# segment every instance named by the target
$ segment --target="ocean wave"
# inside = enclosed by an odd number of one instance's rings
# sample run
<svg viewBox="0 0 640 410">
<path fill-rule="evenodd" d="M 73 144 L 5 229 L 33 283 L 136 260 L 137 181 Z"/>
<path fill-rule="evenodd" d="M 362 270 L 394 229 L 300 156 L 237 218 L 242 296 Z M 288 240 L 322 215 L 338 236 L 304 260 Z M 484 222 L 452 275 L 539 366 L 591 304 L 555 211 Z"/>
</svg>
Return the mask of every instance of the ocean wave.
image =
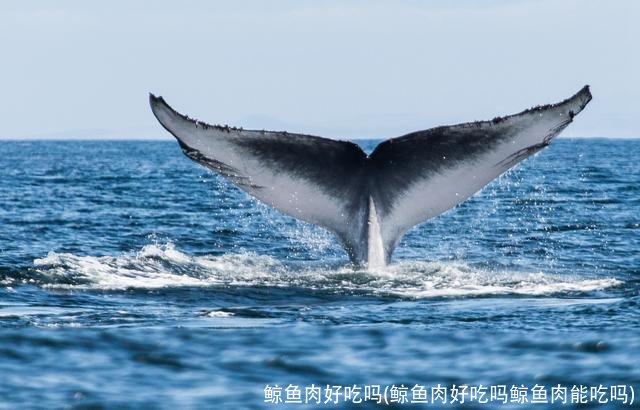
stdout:
<svg viewBox="0 0 640 410">
<path fill-rule="evenodd" d="M 115 257 L 109 256 L 99 257 L 50 252 L 47 256 L 34 261 L 34 272 L 39 279 L 39 285 L 49 288 L 115 290 L 136 288 L 145 289 L 180 287 L 239 286 L 297 287 L 307 289 L 420 299 L 424 298 L 504 295 L 523 295 L 536 296 L 593 292 L 621 286 L 623 282 L 615 278 L 587 278 L 576 275 L 571 276 L 540 273 L 494 272 L 475 268 L 462 263 L 424 262 L 417 261 L 396 263 L 377 271 L 364 271 L 346 267 L 293 266 L 271 257 L 252 253 L 235 253 L 219 255 L 191 256 L 179 251 L 171 243 L 164 245 L 147 245 L 137 252 L 125 253 Z"/>
</svg>

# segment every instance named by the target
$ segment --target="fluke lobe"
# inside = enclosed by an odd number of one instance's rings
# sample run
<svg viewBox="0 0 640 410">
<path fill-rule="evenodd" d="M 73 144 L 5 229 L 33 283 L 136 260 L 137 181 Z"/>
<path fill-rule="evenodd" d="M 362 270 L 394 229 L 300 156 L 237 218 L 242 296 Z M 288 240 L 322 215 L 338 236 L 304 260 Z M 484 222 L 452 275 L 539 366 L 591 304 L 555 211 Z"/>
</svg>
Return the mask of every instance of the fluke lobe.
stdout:
<svg viewBox="0 0 640 410">
<path fill-rule="evenodd" d="M 257 199 L 295 218 L 325 227 L 338 237 L 353 263 L 371 269 L 386 266 L 404 233 L 414 225 L 445 212 L 474 194 L 491 181 L 524 159 L 546 147 L 592 99 L 589 87 L 585 86 L 573 96 L 557 104 L 538 106 L 510 116 L 419 131 L 381 142 L 370 155 L 366 155 L 355 143 L 280 131 L 262 131 L 207 124 L 190 118 L 175 111 L 162 98 L 150 94 L 150 102 L 153 113 L 164 128 L 176 137 L 184 153 L 193 160 L 217 172 Z"/>
</svg>

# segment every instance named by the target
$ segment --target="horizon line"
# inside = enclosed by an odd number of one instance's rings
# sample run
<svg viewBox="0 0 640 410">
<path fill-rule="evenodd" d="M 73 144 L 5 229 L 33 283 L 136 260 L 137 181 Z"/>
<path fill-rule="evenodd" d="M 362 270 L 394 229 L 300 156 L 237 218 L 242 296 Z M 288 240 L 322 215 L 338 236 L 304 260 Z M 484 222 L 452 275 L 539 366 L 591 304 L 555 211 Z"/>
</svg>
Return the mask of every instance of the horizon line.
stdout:
<svg viewBox="0 0 640 410">
<path fill-rule="evenodd" d="M 21 137 L 17 138 L 5 137 L 0 137 L 0 141 L 5 142 L 54 142 L 93 141 L 126 142 L 151 142 L 174 141 L 176 138 L 166 137 L 128 137 L 118 138 L 108 137 L 104 138 L 98 137 L 54 137 L 50 138 L 42 137 Z M 626 137 L 614 136 L 610 137 L 602 136 L 559 136 L 555 139 L 576 140 L 591 140 L 595 139 L 600 140 L 639 140 L 640 136 Z M 320 137 L 340 141 L 369 140 L 376 140 L 383 141 L 394 137 L 365 137 L 343 138 L 336 138 Z"/>
</svg>

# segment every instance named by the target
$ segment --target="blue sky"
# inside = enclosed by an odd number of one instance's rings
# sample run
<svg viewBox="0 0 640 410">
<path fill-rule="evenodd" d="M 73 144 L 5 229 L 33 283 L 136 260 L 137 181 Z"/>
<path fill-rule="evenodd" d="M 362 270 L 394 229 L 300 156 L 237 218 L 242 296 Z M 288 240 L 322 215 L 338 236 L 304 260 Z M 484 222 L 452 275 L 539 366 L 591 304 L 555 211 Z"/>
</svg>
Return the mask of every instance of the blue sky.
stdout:
<svg viewBox="0 0 640 410">
<path fill-rule="evenodd" d="M 208 122 L 226 123 L 247 128 L 285 129 L 337 138 L 390 137 L 439 125 L 483 119 L 517 112 L 532 105 L 560 101 L 590 83 L 595 99 L 563 136 L 640 137 L 640 2 L 628 1 L 387 1 L 239 1 L 217 2 L 202 1 L 108 2 L 64 1 L 3 1 L 0 5 L 0 42 L 2 53 L 0 113 L 0 138 L 170 138 L 156 123 L 148 107 L 147 92 L 162 94 L 177 110 Z"/>
</svg>

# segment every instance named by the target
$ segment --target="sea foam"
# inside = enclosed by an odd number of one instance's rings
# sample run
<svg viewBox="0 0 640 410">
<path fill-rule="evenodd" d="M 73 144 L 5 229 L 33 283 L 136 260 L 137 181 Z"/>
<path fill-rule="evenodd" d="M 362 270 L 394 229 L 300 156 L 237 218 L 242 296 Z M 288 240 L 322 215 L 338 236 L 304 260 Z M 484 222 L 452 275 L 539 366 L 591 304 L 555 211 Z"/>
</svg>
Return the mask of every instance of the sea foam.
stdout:
<svg viewBox="0 0 640 410">
<path fill-rule="evenodd" d="M 531 273 L 501 271 L 495 272 L 480 269 L 463 263 L 441 262 L 402 261 L 374 271 L 356 270 L 348 266 L 334 268 L 328 267 L 292 265 L 268 256 L 251 253 L 229 253 L 221 255 L 190 256 L 178 250 L 171 243 L 163 245 L 147 245 L 137 252 L 125 253 L 118 256 L 82 256 L 66 253 L 51 252 L 45 257 L 34 261 L 35 272 L 43 279 L 42 286 L 53 288 L 67 288 L 112 290 L 134 288 L 150 289 L 172 287 L 239 286 L 297 287 L 318 290 L 410 298 L 454 297 L 504 295 L 524 295 L 535 296 L 584 293 L 620 286 L 623 282 L 615 278 L 594 278 L 577 275 L 557 275 L 539 272 Z"/>
</svg>

